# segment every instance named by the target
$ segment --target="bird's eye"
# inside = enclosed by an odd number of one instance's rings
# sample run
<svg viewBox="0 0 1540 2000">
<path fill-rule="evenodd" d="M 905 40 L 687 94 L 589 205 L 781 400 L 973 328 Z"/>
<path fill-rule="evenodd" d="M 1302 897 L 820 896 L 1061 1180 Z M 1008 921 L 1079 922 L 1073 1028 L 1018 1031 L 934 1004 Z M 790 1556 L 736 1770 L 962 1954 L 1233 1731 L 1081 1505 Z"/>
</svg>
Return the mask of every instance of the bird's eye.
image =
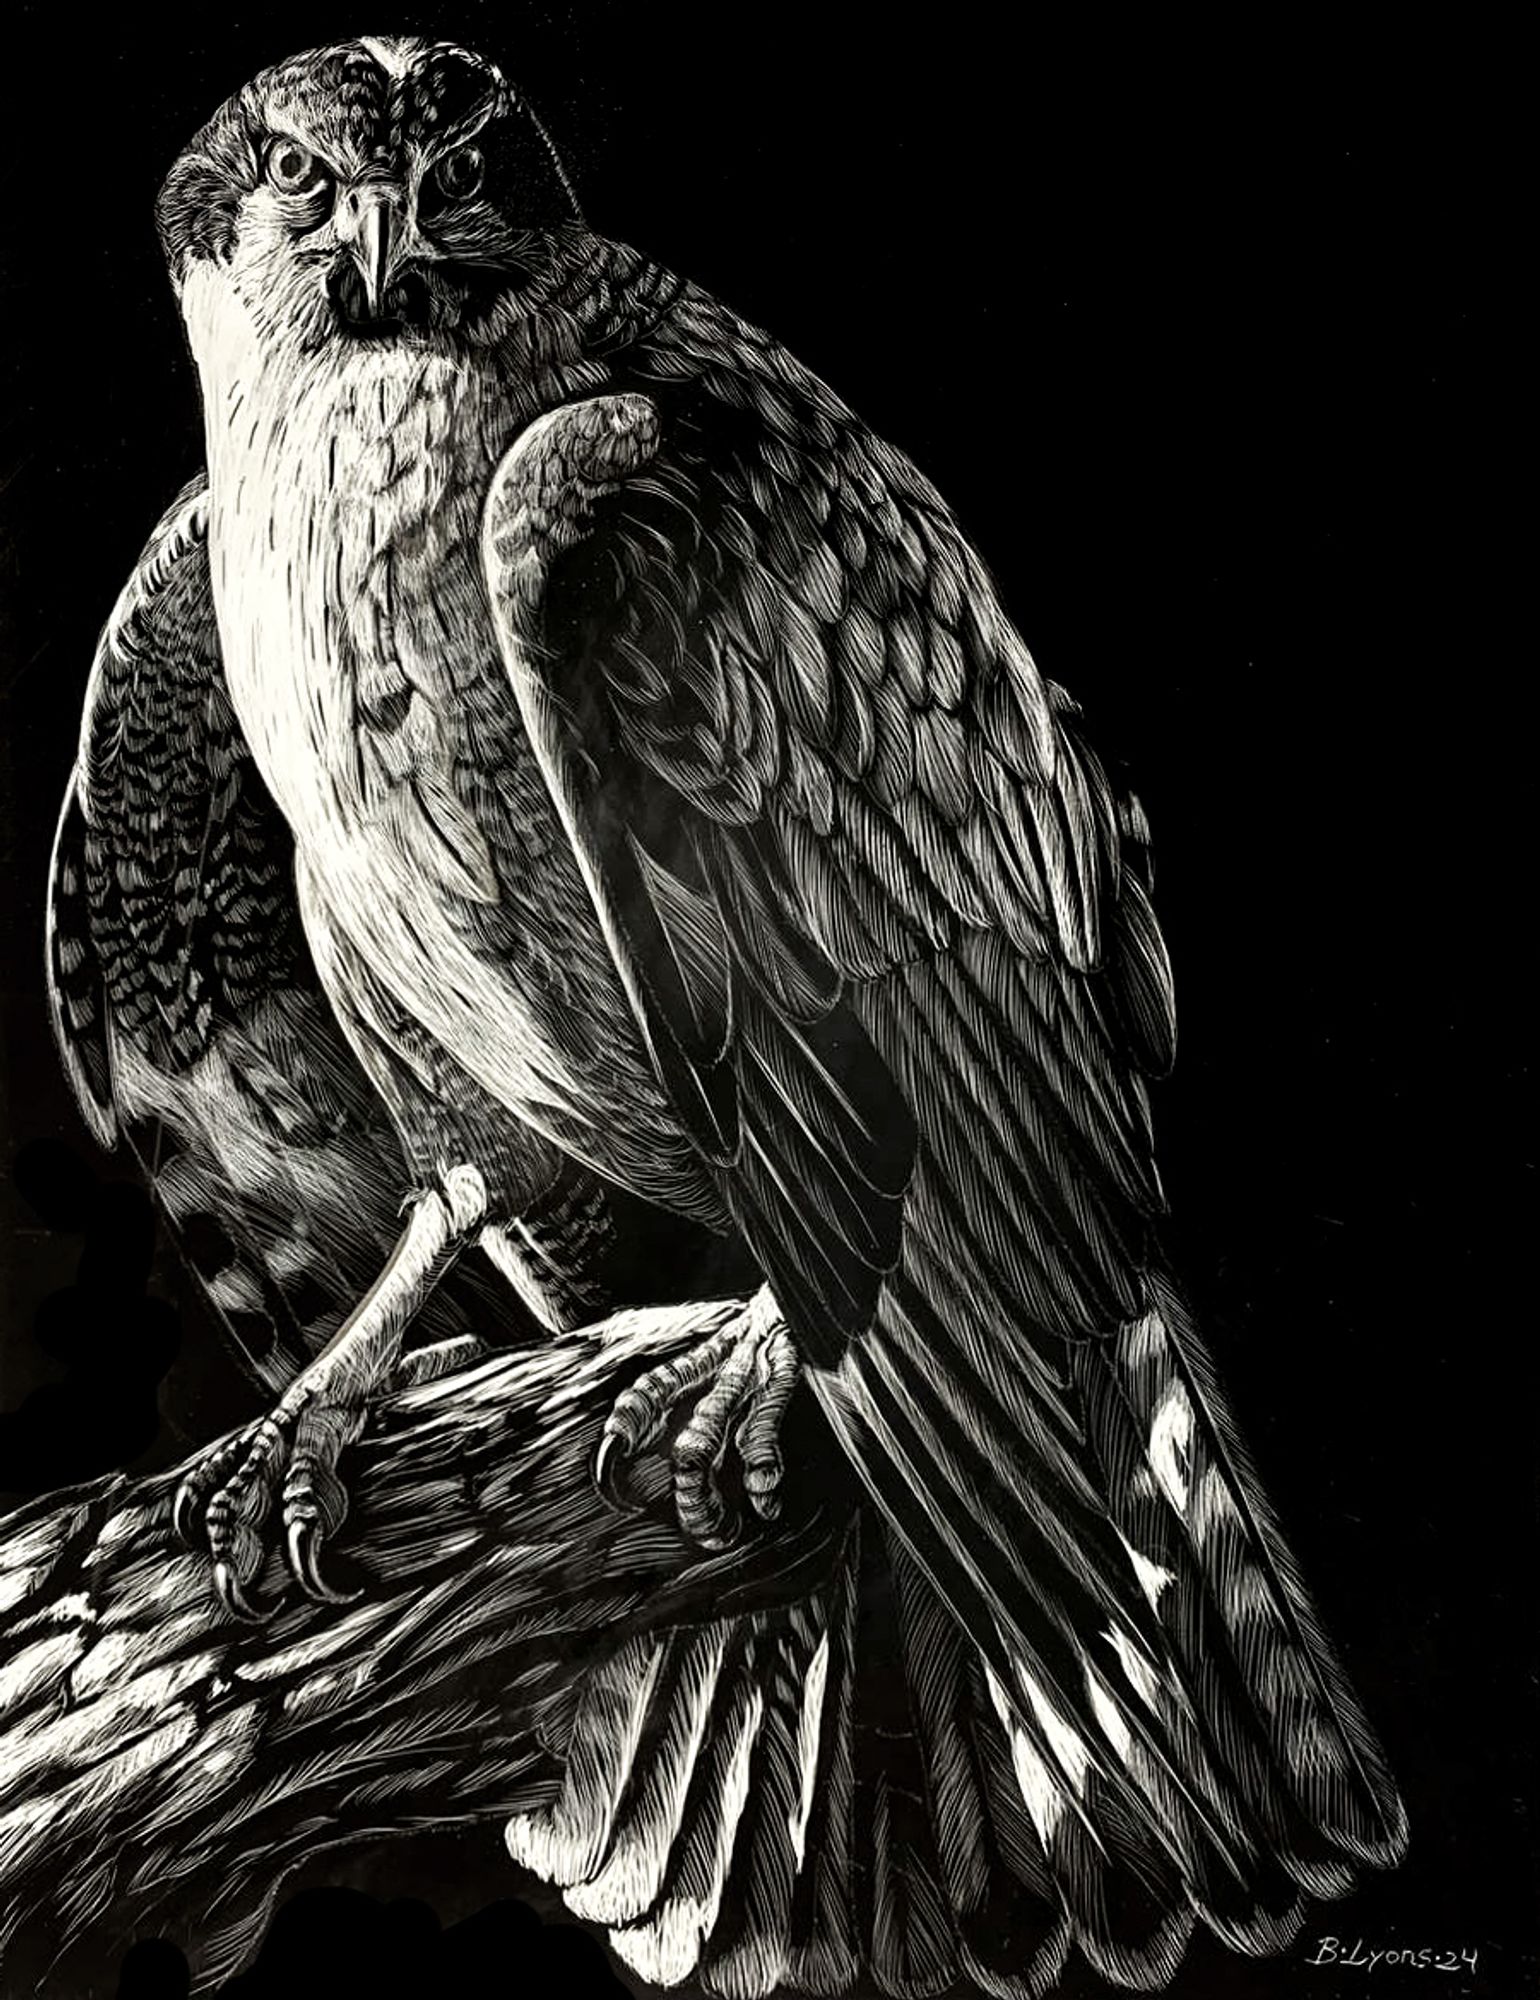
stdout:
<svg viewBox="0 0 1540 2000">
<path fill-rule="evenodd" d="M 431 177 L 435 192 L 445 201 L 458 202 L 468 200 L 482 187 L 485 171 L 484 157 L 476 147 L 466 146 L 447 154 L 434 165 Z"/>
<path fill-rule="evenodd" d="M 313 194 L 321 189 L 330 177 L 315 155 L 297 141 L 283 136 L 272 140 L 265 157 L 265 172 L 268 179 L 280 192 L 291 195 Z"/>
</svg>

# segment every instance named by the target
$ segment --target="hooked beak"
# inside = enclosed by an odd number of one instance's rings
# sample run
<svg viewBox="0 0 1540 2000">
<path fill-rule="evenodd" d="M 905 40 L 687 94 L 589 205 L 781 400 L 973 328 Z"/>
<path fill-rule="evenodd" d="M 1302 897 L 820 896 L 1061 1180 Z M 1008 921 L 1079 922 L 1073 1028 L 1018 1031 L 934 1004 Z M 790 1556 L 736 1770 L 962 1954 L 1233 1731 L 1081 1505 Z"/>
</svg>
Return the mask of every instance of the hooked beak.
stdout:
<svg viewBox="0 0 1540 2000">
<path fill-rule="evenodd" d="M 391 189 L 377 186 L 352 189 L 338 204 L 337 234 L 347 246 L 361 276 L 371 316 L 379 316 L 385 294 L 399 262 L 402 233 L 396 192 Z"/>
</svg>

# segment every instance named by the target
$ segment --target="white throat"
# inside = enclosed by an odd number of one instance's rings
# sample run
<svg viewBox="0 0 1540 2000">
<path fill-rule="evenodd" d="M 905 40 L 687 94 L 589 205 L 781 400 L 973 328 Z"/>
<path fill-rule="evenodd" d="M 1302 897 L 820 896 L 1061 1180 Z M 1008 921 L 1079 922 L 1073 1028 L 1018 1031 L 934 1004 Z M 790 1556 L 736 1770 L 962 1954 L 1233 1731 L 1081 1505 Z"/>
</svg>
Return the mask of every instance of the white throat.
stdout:
<svg viewBox="0 0 1540 2000">
<path fill-rule="evenodd" d="M 392 628 L 401 552 L 444 543 L 487 470 L 476 378 L 440 355 L 386 345 L 304 350 L 266 334 L 227 273 L 196 266 L 183 289 L 182 308 L 202 385 L 210 498 L 209 548 L 213 596 L 230 696 L 263 777 L 302 845 L 350 835 L 362 809 L 357 782 L 358 682 L 397 656 L 406 638 Z"/>
</svg>

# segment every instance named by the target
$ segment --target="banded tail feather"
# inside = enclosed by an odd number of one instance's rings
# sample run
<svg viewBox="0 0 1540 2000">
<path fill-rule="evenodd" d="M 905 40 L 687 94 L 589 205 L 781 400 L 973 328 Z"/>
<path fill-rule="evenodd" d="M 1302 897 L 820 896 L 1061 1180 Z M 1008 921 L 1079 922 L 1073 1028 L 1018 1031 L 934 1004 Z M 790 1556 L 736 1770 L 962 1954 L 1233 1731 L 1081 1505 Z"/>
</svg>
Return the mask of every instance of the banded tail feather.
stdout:
<svg viewBox="0 0 1540 2000">
<path fill-rule="evenodd" d="M 739 2000 L 776 1993 L 934 1995 L 963 1980 L 999 2000 L 1037 2000 L 1079 1956 L 1113 1987 L 1152 1990 L 1169 1983 L 1199 1925 L 1243 1954 L 1276 1953 L 1298 1933 L 1309 1900 L 1341 1896 L 1365 1868 L 1394 1865 L 1405 1847 L 1406 1820 L 1379 1751 L 1316 1620 L 1179 1298 L 1153 1281 L 1149 1310 L 1110 1340 L 1077 1348 L 1069 1365 L 1092 1458 L 1104 1475 L 1104 1524 L 1150 1617 L 1135 1631 L 1122 1587 L 1107 1593 L 1089 1570 L 1073 1603 L 1044 1601 L 989 1658 L 972 1643 L 949 1563 L 893 1492 L 858 1510 L 830 1574 L 791 1604 L 632 1639 L 590 1678 L 571 1725 L 563 1793 L 549 1809 L 511 1822 L 506 1838 L 513 1857 L 561 1890 L 573 1913 L 605 1927 L 618 1958 L 648 1983 Z"/>
</svg>

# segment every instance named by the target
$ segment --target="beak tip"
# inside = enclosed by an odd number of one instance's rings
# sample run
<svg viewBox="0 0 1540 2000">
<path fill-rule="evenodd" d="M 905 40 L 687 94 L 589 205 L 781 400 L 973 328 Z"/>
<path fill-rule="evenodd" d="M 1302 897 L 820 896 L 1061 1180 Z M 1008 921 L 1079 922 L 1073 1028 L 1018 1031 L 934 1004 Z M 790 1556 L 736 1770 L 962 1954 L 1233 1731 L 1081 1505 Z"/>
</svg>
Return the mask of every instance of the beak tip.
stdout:
<svg viewBox="0 0 1540 2000">
<path fill-rule="evenodd" d="M 378 314 L 392 274 L 397 234 L 397 223 L 394 203 L 377 195 L 369 199 L 355 194 L 352 199 L 355 222 L 351 242 L 352 255 L 362 278 L 370 312 Z"/>
</svg>

